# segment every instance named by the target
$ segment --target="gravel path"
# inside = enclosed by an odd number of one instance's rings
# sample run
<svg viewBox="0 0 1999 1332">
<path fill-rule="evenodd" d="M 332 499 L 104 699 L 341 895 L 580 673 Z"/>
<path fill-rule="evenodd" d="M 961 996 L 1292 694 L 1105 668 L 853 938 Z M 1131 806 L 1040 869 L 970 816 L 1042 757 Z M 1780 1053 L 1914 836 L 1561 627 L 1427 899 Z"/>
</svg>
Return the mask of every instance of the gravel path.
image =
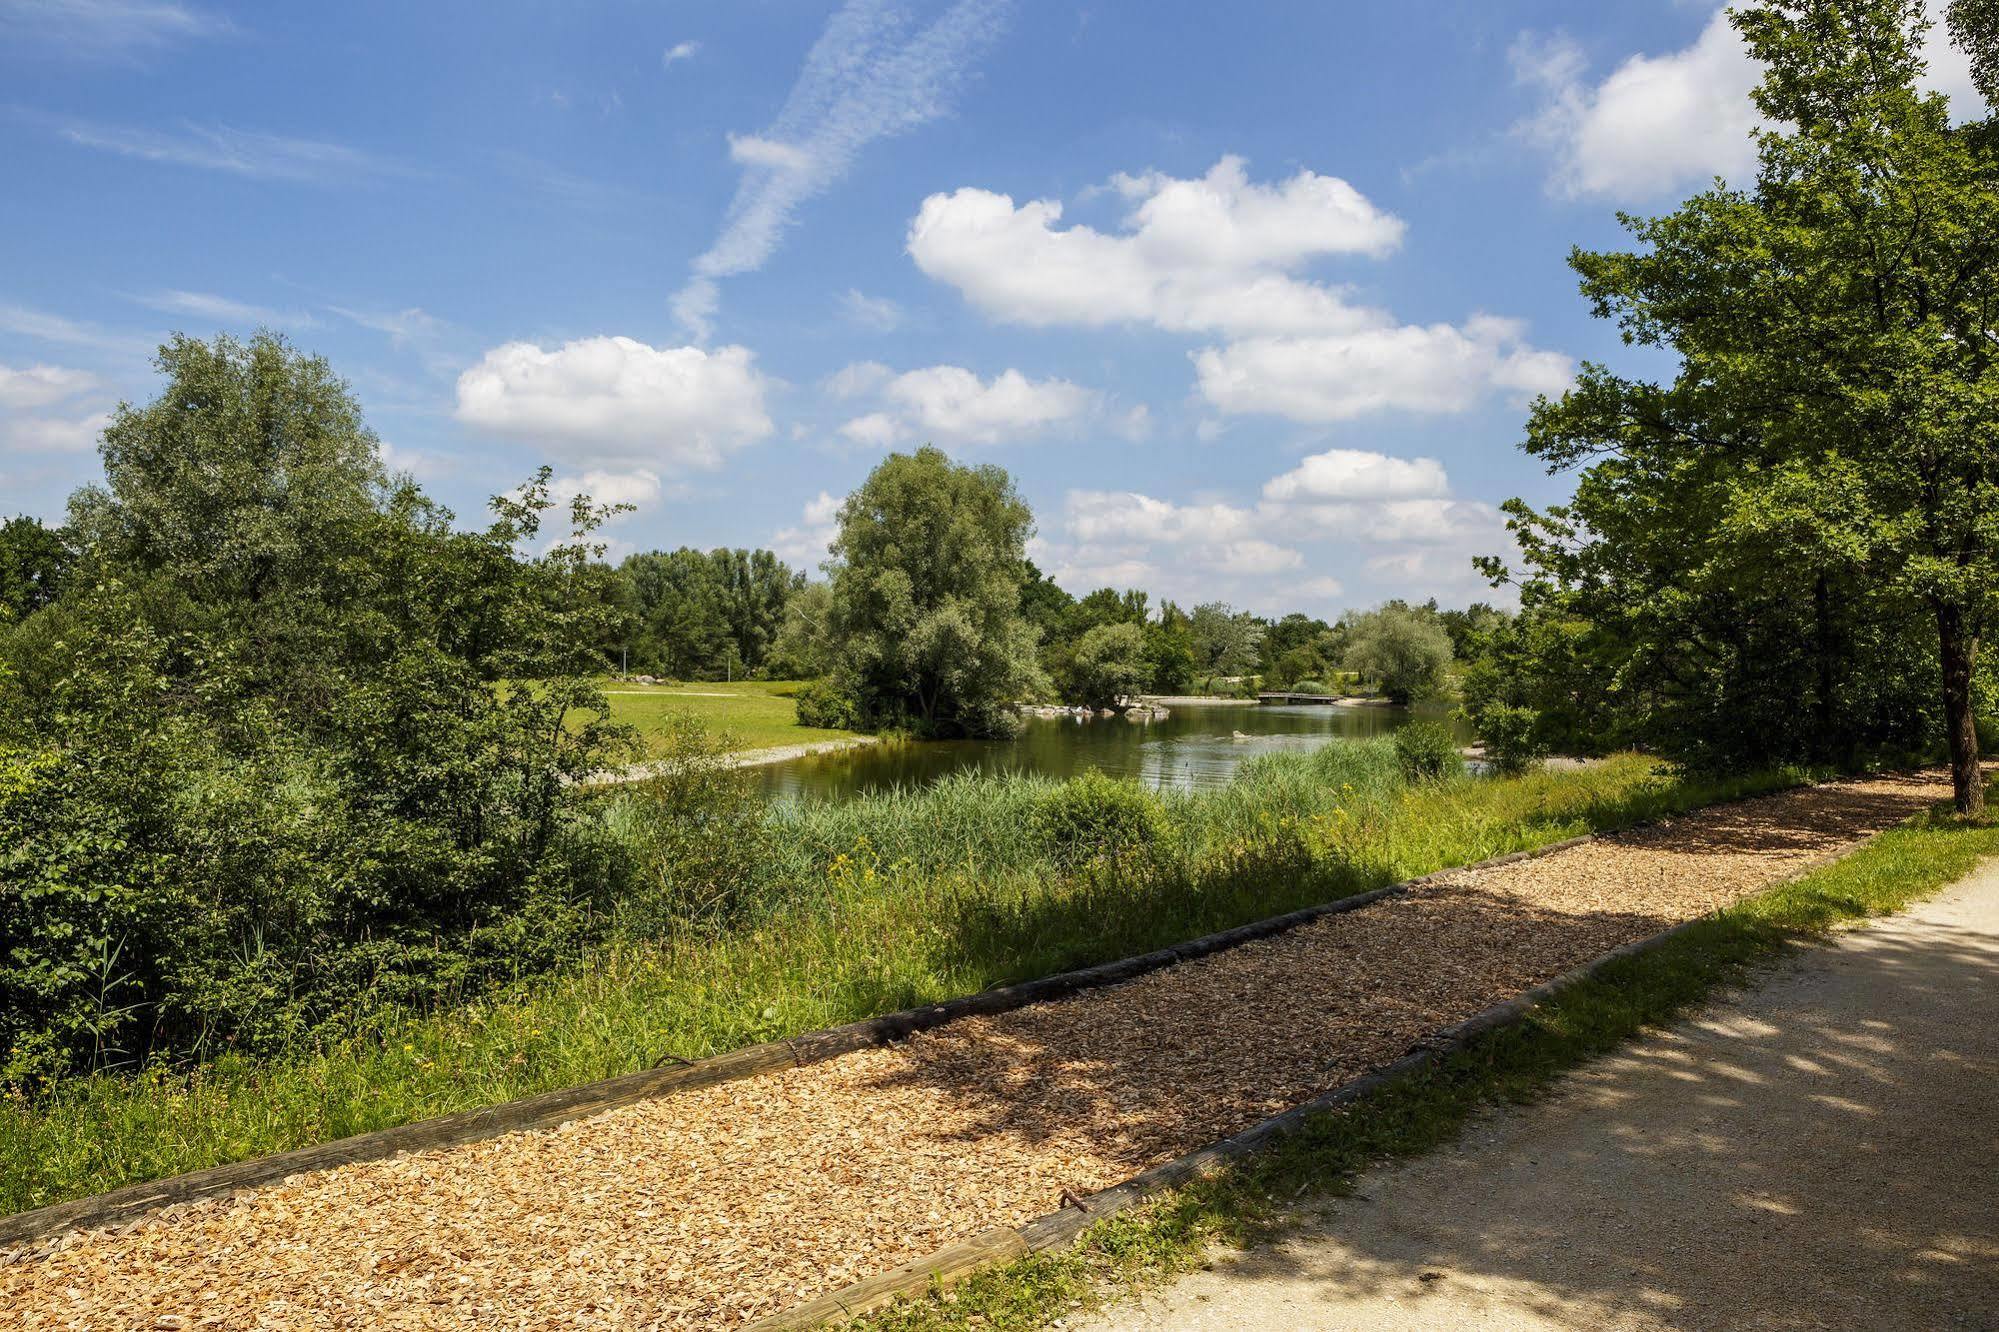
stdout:
<svg viewBox="0 0 1999 1332">
<path fill-rule="evenodd" d="M 1364 1179 L 1356 1195 L 1306 1217 L 1282 1244 L 1220 1263 L 1088 1326 L 1094 1332 L 1247 1332 L 1278 1328 L 1400 1332 L 1437 1328 L 1589 1330 L 1865 1328 L 1877 1332 L 1999 1327 L 1999 1208 L 1994 1205 L 1992 1163 L 1999 1127 L 1999 861 L 1936 899 L 1786 963 L 1773 978 L 1572 1077 L 1555 1099 L 1481 1120 L 1453 1147 Z"/>
<path fill-rule="evenodd" d="M 558 1128 L 297 1177 L 236 1202 L 193 1204 L 126 1229 L 75 1237 L 53 1255 L 0 1266 L 0 1308 L 22 1313 L 24 1328 L 163 1326 L 330 1328 L 725 1327 L 788 1307 L 985 1229 L 1054 1211 L 1065 1188 L 1087 1193 L 1229 1133 L 1402 1053 L 1415 1039 L 1612 947 L 1741 897 L 1947 793 L 1937 777 L 1889 777 L 1822 787 L 1727 807 L 1440 885 L 1116 987 L 987 1019 L 964 1020 L 896 1046 L 624 1108 Z"/>
</svg>

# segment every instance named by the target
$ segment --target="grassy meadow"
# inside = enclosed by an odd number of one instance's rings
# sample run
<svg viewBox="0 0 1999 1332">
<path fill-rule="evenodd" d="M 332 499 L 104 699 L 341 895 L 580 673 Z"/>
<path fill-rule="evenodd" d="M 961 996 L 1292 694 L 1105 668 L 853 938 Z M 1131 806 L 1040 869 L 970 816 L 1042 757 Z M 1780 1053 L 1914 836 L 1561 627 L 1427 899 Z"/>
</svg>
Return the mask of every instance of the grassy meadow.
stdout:
<svg viewBox="0 0 1999 1332">
<path fill-rule="evenodd" d="M 710 764 L 676 781 L 622 789 L 592 802 L 597 834 L 634 864 L 627 915 L 577 963 L 421 1011 L 383 1008 L 346 1035 L 258 1061 L 241 1057 L 72 1078 L 32 1097 L 16 1090 L 0 1101 L 0 1212 L 21 1210 L 133 1183 L 712 1053 L 1123 955 L 1446 867 L 1798 781 L 1796 772 L 1725 783 L 1687 781 L 1634 754 L 1583 770 L 1412 782 L 1385 739 L 1253 759 L 1226 788 L 1157 794 L 1101 778 L 970 777 L 837 803 L 763 803 Z"/>
<path fill-rule="evenodd" d="M 711 734 L 721 739 L 728 750 L 742 751 L 852 738 L 857 732 L 798 726 L 794 697 L 802 681 L 745 681 L 732 683 L 704 682 L 650 686 L 613 681 L 605 686 L 612 720 L 635 726 L 649 755 L 658 756 L 669 748 L 667 716 L 678 713 L 693 716 Z"/>
</svg>

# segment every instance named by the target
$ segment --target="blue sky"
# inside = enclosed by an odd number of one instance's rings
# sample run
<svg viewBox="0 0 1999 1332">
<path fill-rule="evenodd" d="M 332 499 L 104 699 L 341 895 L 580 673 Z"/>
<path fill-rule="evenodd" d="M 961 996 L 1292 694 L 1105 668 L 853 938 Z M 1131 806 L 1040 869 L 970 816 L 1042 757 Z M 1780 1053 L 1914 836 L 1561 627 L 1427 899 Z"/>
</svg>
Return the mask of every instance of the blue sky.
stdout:
<svg viewBox="0 0 1999 1332">
<path fill-rule="evenodd" d="M 467 517 L 546 460 L 566 485 L 639 505 L 609 530 L 614 553 L 657 546 L 770 545 L 807 567 L 822 559 L 832 507 L 886 451 L 926 442 L 1011 469 L 1038 513 L 1037 559 L 1077 593 L 1108 582 L 1179 598 L 1327 614 L 1394 596 L 1486 596 L 1469 556 L 1507 548 L 1496 503 L 1565 493 L 1518 450 L 1526 401 L 1562 387 L 1578 361 L 1627 355 L 1576 298 L 1567 248 L 1616 243 L 1615 209 L 1662 209 L 1712 175 L 1747 170 L 1753 72 L 1712 3 L 1153 3 L 1091 6 L 1003 0 L 228 5 L 164 0 L 0 0 L 0 256 L 0 509 L 59 517 L 67 491 L 97 475 L 93 435 L 112 404 L 153 394 L 149 349 L 170 332 L 279 330 L 350 379 L 390 457 Z M 1933 84 L 1970 98 L 1961 56 L 1933 46 Z"/>
</svg>

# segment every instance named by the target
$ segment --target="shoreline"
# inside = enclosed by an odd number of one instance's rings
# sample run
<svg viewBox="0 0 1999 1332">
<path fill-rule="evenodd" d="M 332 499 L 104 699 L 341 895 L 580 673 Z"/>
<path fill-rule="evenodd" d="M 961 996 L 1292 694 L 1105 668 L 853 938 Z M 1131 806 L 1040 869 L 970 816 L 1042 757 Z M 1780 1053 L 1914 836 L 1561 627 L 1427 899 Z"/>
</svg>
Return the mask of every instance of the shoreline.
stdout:
<svg viewBox="0 0 1999 1332">
<path fill-rule="evenodd" d="M 738 769 L 772 765 L 805 757 L 881 744 L 880 736 L 863 736 L 737 751 L 717 756 L 717 766 L 726 769 Z M 654 760 L 594 774 L 577 784 L 589 787 L 608 786 L 653 780 L 668 769 L 671 760 Z"/>
</svg>

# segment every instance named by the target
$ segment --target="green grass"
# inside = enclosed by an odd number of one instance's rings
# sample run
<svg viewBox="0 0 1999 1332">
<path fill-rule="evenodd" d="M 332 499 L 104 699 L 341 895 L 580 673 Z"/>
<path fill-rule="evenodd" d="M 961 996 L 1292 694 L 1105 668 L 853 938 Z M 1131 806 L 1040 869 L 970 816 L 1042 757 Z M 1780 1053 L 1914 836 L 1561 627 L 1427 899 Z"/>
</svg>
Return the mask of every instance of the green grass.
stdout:
<svg viewBox="0 0 1999 1332">
<path fill-rule="evenodd" d="M 728 749 L 739 751 L 851 738 L 856 732 L 799 726 L 794 697 L 802 681 L 753 681 L 730 683 L 706 682 L 652 686 L 613 682 L 606 685 L 612 719 L 637 727 L 649 755 L 663 752 L 666 742 L 662 723 L 670 712 L 693 715 L 711 735 L 726 739 Z"/>
<path fill-rule="evenodd" d="M 1032 1329 L 1188 1269 L 1216 1244 L 1265 1243 L 1280 1233 L 1288 1213 L 1310 1197 L 1344 1194 L 1361 1170 L 1386 1160 L 1419 1154 L 1454 1138 L 1474 1113 L 1493 1104 L 1531 1101 L 1561 1075 L 1655 1024 L 1672 1019 L 1792 944 L 1854 920 L 1898 911 L 1969 873 L 1981 859 L 1999 854 L 1999 825 L 1971 825 L 1936 811 L 1889 831 L 1848 857 L 1710 918 L 1651 952 L 1617 963 L 1541 1007 L 1523 1024 L 1491 1035 L 1364 1104 L 1321 1116 L 1300 1133 L 1215 1176 L 1153 1199 L 1089 1230 L 1073 1249 L 1018 1261 L 850 1325 L 865 1332 L 941 1332 L 945 1329 Z"/>
<path fill-rule="evenodd" d="M 264 1061 L 228 1057 L 197 1068 L 75 1078 L 38 1097 L 0 1096 L 0 1212 L 16 1211 L 141 1181 L 443 1114 L 814 1029 L 1124 955 L 1438 869 L 1796 781 L 1792 773 L 1727 783 L 1697 783 L 1663 775 L 1633 754 L 1584 770 L 1406 786 L 1387 741 L 1364 741 L 1254 760 L 1221 790 L 1161 797 L 1158 844 L 1080 866 L 1060 864 L 1035 829 L 1054 784 L 1033 778 L 956 778 L 925 789 L 832 803 L 782 803 L 762 812 L 739 900 L 721 923 L 676 925 L 591 952 L 581 964 L 432 1012 L 385 1016 L 347 1037 Z M 643 787 L 593 805 L 611 838 L 648 826 Z M 743 860 L 726 860 L 721 880 L 734 884 Z"/>
</svg>

